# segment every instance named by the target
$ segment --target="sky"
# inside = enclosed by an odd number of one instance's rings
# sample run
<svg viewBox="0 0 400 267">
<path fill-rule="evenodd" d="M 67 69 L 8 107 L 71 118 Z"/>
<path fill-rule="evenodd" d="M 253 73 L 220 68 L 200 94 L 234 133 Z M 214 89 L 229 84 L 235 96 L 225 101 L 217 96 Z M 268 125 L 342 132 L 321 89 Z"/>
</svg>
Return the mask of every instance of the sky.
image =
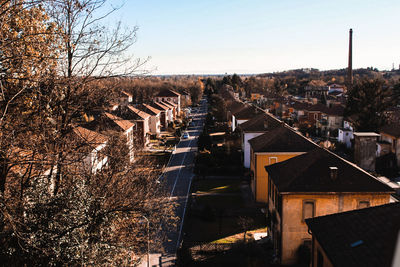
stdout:
<svg viewBox="0 0 400 267">
<path fill-rule="evenodd" d="M 137 40 L 130 52 L 136 57 L 143 58 L 152 57 L 145 67 L 154 75 L 169 74 L 254 74 L 302 68 L 316 68 L 322 70 L 347 68 L 349 28 L 353 28 L 353 68 L 375 67 L 381 70 L 391 69 L 393 62 L 398 69 L 400 62 L 400 0 L 337 0 L 333 1 L 323 0 L 111 0 L 111 4 L 117 5 L 124 2 L 124 6 L 108 19 L 108 24 L 120 20 L 127 28 L 138 26 Z"/>
</svg>

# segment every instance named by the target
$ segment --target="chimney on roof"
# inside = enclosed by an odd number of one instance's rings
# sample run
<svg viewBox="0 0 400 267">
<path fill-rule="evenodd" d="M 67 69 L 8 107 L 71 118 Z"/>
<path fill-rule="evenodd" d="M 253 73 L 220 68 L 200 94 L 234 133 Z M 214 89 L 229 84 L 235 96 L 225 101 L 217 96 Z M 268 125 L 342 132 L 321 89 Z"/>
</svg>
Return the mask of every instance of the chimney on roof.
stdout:
<svg viewBox="0 0 400 267">
<path fill-rule="evenodd" d="M 353 84 L 353 80 L 352 63 L 352 36 L 353 32 L 351 28 L 349 31 L 349 49 L 348 62 L 348 66 L 347 83 L 347 89 L 350 90 L 351 90 Z"/>
<path fill-rule="evenodd" d="M 338 168 L 336 167 L 329 167 L 330 171 L 330 177 L 334 182 L 337 178 Z"/>
</svg>

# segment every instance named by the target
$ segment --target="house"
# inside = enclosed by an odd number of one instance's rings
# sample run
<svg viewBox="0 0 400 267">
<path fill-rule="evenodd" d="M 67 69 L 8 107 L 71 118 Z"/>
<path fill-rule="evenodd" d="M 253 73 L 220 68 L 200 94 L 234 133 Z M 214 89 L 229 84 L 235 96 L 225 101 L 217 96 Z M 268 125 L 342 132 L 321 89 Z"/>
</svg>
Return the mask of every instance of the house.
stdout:
<svg viewBox="0 0 400 267">
<path fill-rule="evenodd" d="M 124 119 L 107 112 L 104 112 L 91 122 L 87 123 L 84 127 L 95 132 L 98 132 L 104 135 L 108 136 L 112 136 L 116 134 L 120 135 L 123 138 L 125 138 L 127 147 L 129 151 L 129 159 L 132 163 L 134 160 L 134 148 L 135 144 L 134 139 L 135 123 L 129 120 Z"/>
<path fill-rule="evenodd" d="M 324 216 L 308 219 L 305 220 L 312 237 L 311 266 L 330 266 L 334 267 L 349 266 L 371 266 L 390 267 L 399 266 L 394 263 L 397 240 L 399 240 L 400 222 L 400 202 L 388 204 Z"/>
<path fill-rule="evenodd" d="M 351 148 L 352 145 L 351 140 L 355 139 L 354 138 L 353 133 L 353 128 L 348 121 L 343 121 L 343 127 L 338 129 L 338 141 L 341 143 L 345 144 L 347 148 Z"/>
<path fill-rule="evenodd" d="M 151 105 L 150 106 L 161 111 L 160 121 L 161 123 L 161 127 L 164 129 L 166 129 L 168 125 L 168 122 L 173 121 L 172 116 L 172 109 L 164 105 L 160 102 L 153 102 L 149 104 Z"/>
<path fill-rule="evenodd" d="M 133 95 L 125 91 L 121 91 L 120 94 L 120 101 L 119 101 L 121 105 L 127 105 L 133 102 Z"/>
<path fill-rule="evenodd" d="M 160 101 L 167 102 L 165 101 L 170 102 L 177 104 L 177 113 L 179 114 L 181 110 L 181 94 L 180 94 L 175 91 L 171 90 L 167 89 L 169 90 L 163 90 L 158 93 L 153 99 L 156 102 L 162 102 Z"/>
<path fill-rule="evenodd" d="M 107 146 L 108 137 L 99 133 L 90 130 L 80 126 L 73 128 L 73 133 L 79 140 L 70 140 L 76 142 L 74 143 L 80 150 L 85 149 L 83 159 L 79 162 L 82 162 L 84 169 L 90 170 L 90 172 L 95 173 L 103 168 L 103 166 L 106 166 L 108 159 L 106 153 L 103 153 L 103 149 Z"/>
<path fill-rule="evenodd" d="M 232 132 L 235 130 L 236 126 L 236 121 L 234 116 L 232 115 L 235 113 L 247 107 L 247 105 L 239 101 L 235 100 L 231 100 L 227 102 L 227 108 L 226 106 L 227 111 L 226 118 L 227 119 L 229 124 L 232 131 Z"/>
<path fill-rule="evenodd" d="M 154 134 L 158 135 L 160 134 L 161 124 L 161 111 L 147 104 L 140 104 L 142 105 L 138 105 L 137 108 L 147 113 L 152 117 L 150 117 L 150 121 L 149 128 L 151 133 Z"/>
<path fill-rule="evenodd" d="M 238 111 L 233 113 L 232 116 L 232 131 L 235 131 L 236 127 L 241 124 L 249 120 L 255 116 L 259 114 L 264 111 L 258 108 L 251 105 L 247 105 L 243 108 L 242 108 Z"/>
<path fill-rule="evenodd" d="M 315 97 L 319 98 L 324 95 L 328 95 L 327 94 L 330 88 L 327 86 L 315 86 L 309 85 L 305 87 L 305 97 L 307 98 L 311 98 Z"/>
<path fill-rule="evenodd" d="M 397 162 L 397 166 L 400 167 L 400 124 L 398 123 L 392 123 L 394 124 L 389 124 L 382 127 L 379 132 L 381 137 L 380 136 L 380 141 L 384 141 L 389 143 L 390 145 L 390 152 L 394 153 L 396 157 Z"/>
<path fill-rule="evenodd" d="M 162 101 L 160 102 L 152 102 L 154 103 L 158 103 L 162 105 L 163 106 L 168 108 L 168 111 L 166 112 L 167 122 L 173 122 L 176 118 L 176 110 L 175 106 Z"/>
<path fill-rule="evenodd" d="M 265 133 L 259 136 L 249 140 L 251 157 L 250 162 L 250 168 L 252 177 L 251 182 L 251 187 L 255 200 L 258 202 L 268 203 L 268 198 L 267 192 L 268 184 L 268 174 L 265 169 L 265 166 L 284 161 L 293 157 L 300 155 L 317 147 L 317 145 L 313 143 L 287 126 L 282 125 L 278 127 L 274 126 L 265 131 Z"/>
<path fill-rule="evenodd" d="M 138 141 L 138 142 L 142 147 L 146 145 L 149 141 L 150 129 L 150 118 L 151 116 L 147 113 L 143 111 L 138 109 L 131 105 L 127 105 L 129 106 L 122 106 L 115 110 L 114 113 L 115 115 L 127 120 L 133 121 L 136 125 L 136 137 Z"/>
<path fill-rule="evenodd" d="M 268 230 L 273 240 L 275 252 L 281 264 L 294 264 L 298 261 L 297 253 L 301 245 L 309 246 L 312 238 L 304 221 L 309 218 L 367 207 L 380 205 L 389 203 L 393 190 L 357 166 L 322 148 L 317 148 L 311 151 L 285 161 L 270 165 L 265 167 L 269 177 L 268 190 L 268 219 L 270 226 Z"/>
<path fill-rule="evenodd" d="M 278 121 L 273 115 L 264 112 L 258 115 L 253 118 L 239 125 L 241 135 L 241 139 L 243 155 L 243 163 L 245 168 L 250 168 L 250 155 L 251 157 L 249 140 L 261 135 L 267 131 L 280 126 L 283 122 Z"/>
<path fill-rule="evenodd" d="M 166 106 L 172 107 L 174 116 L 174 121 L 179 115 L 180 117 L 180 109 L 178 112 L 178 104 L 175 103 L 170 101 L 161 101 L 160 103 L 164 104 L 162 105 L 168 105 Z"/>
</svg>

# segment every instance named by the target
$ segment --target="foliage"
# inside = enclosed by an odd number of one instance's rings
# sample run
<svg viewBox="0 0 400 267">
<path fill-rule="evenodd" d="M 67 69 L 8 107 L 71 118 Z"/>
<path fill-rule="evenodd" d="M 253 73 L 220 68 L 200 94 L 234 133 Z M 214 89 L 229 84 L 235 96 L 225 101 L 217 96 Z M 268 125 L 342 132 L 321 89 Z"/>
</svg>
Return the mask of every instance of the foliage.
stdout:
<svg viewBox="0 0 400 267">
<path fill-rule="evenodd" d="M 103 16 L 96 16 L 97 12 L 107 10 L 104 0 L 6 1 L 0 4 L 0 67 L 0 94 L 0 156 L 1 162 L 0 189 L 0 263 L 7 266 L 102 265 L 112 266 L 131 265 L 133 256 L 143 254 L 146 241 L 146 226 L 140 223 L 144 216 L 149 219 L 153 234 L 161 223 L 173 226 L 172 204 L 164 197 L 162 187 L 156 182 L 157 174 L 151 168 L 153 162 L 131 163 L 127 156 L 134 150 L 127 145 L 127 137 L 111 129 L 102 132 L 109 144 L 100 152 L 97 148 L 102 144 L 95 140 L 83 140 L 74 133 L 74 128 L 83 121 L 82 115 L 89 111 L 103 111 L 111 100 L 106 92 L 107 88 L 104 78 L 131 75 L 141 66 L 141 61 L 132 60 L 123 53 L 135 42 L 136 27 L 125 32 L 119 23 L 113 30 L 101 23 L 113 8 Z M 94 172 L 88 165 L 94 155 L 99 159 L 107 159 L 108 165 Z M 155 235 L 150 239 L 155 242 L 160 237 Z"/>
<path fill-rule="evenodd" d="M 226 119 L 227 109 L 225 100 L 220 96 L 218 95 L 212 95 L 211 98 L 211 111 L 212 115 L 216 118 L 217 121 L 226 121 Z"/>
<path fill-rule="evenodd" d="M 352 89 L 348 94 L 348 99 L 345 111 L 345 115 L 355 117 L 355 123 L 357 131 L 376 131 L 385 123 L 385 119 L 383 113 L 386 109 L 392 105 L 392 93 L 389 87 L 385 86 L 384 80 L 367 80 L 365 79 L 354 85 Z"/>
</svg>

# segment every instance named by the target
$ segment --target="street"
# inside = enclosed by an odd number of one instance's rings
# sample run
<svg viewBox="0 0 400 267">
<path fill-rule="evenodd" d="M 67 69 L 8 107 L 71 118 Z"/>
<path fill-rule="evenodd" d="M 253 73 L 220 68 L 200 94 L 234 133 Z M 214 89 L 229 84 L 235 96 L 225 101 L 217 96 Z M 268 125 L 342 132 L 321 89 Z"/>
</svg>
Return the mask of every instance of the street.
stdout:
<svg viewBox="0 0 400 267">
<path fill-rule="evenodd" d="M 202 131 L 205 118 L 207 111 L 207 103 L 205 99 L 202 99 L 199 107 L 192 111 L 191 116 L 192 120 L 187 129 L 189 136 L 186 140 L 182 137 L 177 145 L 160 180 L 166 183 L 166 187 L 169 193 L 170 200 L 177 203 L 176 214 L 178 218 L 176 231 L 159 233 L 167 235 L 168 239 L 165 243 L 156 245 L 150 251 L 150 266 L 175 266 L 176 253 L 182 239 L 181 235 L 184 222 L 184 216 L 186 211 L 186 207 L 191 184 L 194 176 L 193 170 L 193 166 L 195 155 L 197 148 L 197 140 Z M 147 262 L 145 257 L 140 266 L 147 266 Z M 165 227 L 161 227 L 161 231 L 164 231 Z"/>
</svg>

